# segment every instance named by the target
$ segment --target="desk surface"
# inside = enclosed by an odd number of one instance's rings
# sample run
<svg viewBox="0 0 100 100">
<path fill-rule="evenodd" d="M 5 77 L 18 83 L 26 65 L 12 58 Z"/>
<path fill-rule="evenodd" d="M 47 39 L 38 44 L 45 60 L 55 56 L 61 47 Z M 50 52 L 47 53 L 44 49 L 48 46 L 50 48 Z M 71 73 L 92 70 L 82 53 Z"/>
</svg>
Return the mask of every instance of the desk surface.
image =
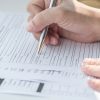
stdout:
<svg viewBox="0 0 100 100">
<path fill-rule="evenodd" d="M 0 0 L 0 11 L 9 12 L 9 11 L 12 12 L 25 12 L 27 7 L 28 2 L 30 1 L 28 0 Z"/>
<path fill-rule="evenodd" d="M 25 12 L 26 11 L 27 3 L 30 1 L 28 0 L 0 0 L 0 11 L 7 12 Z M 0 100 L 48 100 L 46 99 L 37 97 L 30 96 L 26 96 L 12 95 L 4 94 L 0 94 Z M 62 100 L 62 99 L 55 98 L 55 100 Z M 98 97 L 98 100 L 100 100 L 100 97 Z M 63 98 L 63 100 L 66 100 L 64 98 Z M 49 100 L 50 100 L 52 99 L 47 99 Z"/>
</svg>

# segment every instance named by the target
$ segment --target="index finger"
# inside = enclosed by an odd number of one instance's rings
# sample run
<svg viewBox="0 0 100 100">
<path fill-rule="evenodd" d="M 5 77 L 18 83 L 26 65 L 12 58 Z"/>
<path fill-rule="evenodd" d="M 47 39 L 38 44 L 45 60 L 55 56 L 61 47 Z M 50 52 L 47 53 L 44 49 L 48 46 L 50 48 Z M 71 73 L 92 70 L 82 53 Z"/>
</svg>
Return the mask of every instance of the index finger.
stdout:
<svg viewBox="0 0 100 100">
<path fill-rule="evenodd" d="M 45 4 L 44 0 L 31 0 L 31 1 L 28 5 L 27 9 L 31 16 L 33 16 L 33 17 L 38 13 L 45 9 Z"/>
</svg>

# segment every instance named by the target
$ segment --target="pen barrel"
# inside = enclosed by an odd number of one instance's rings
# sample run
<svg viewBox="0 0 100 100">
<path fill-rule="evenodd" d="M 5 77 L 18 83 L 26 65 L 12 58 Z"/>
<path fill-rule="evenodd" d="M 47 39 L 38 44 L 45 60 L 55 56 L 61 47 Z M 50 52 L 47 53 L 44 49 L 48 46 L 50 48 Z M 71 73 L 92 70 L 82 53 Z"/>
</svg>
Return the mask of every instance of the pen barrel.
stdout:
<svg viewBox="0 0 100 100">
<path fill-rule="evenodd" d="M 41 34 L 41 38 L 40 41 L 42 39 L 43 40 L 42 43 L 44 43 L 46 36 L 48 32 L 48 28 L 50 27 L 46 27 L 42 32 Z"/>
<path fill-rule="evenodd" d="M 57 6 L 56 5 L 57 0 L 51 0 L 49 7 L 50 8 L 55 7 L 53 6 Z"/>
</svg>

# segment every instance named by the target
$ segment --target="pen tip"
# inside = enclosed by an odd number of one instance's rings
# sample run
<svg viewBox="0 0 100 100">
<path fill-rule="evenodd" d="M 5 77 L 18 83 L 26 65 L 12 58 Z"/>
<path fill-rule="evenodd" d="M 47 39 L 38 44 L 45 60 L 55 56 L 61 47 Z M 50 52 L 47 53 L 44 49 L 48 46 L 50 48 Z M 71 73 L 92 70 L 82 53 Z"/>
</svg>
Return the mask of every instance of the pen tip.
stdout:
<svg viewBox="0 0 100 100">
<path fill-rule="evenodd" d="M 40 47 L 38 47 L 37 52 L 36 54 L 39 55 L 40 53 Z"/>
</svg>

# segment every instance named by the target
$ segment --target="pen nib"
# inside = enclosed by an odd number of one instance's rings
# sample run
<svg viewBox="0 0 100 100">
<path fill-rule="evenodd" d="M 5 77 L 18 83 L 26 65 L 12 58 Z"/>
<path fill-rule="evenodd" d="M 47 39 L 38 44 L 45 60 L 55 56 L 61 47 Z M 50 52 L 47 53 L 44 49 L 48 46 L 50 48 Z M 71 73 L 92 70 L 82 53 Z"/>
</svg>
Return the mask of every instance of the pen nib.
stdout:
<svg viewBox="0 0 100 100">
<path fill-rule="evenodd" d="M 37 54 L 40 55 L 41 54 L 41 50 L 44 46 L 43 42 L 38 48 L 37 50 Z"/>
</svg>

